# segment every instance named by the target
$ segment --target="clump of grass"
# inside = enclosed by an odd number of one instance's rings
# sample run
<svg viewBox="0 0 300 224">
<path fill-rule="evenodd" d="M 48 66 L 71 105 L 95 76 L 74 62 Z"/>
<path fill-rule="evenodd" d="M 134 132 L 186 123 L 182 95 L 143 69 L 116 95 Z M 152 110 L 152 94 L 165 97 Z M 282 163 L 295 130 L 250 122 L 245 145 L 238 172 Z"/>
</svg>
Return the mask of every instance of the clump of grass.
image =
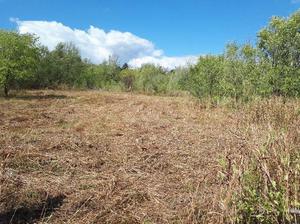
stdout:
<svg viewBox="0 0 300 224">
<path fill-rule="evenodd" d="M 223 166 L 222 178 L 227 182 L 223 186 L 224 193 L 223 198 L 224 211 L 226 219 L 234 223 L 294 223 L 297 217 L 290 211 L 300 209 L 300 124 L 299 105 L 292 102 L 284 102 L 280 99 L 272 99 L 265 101 L 261 101 L 245 106 L 243 113 L 237 116 L 235 130 L 230 133 L 236 144 L 229 149 Z"/>
</svg>

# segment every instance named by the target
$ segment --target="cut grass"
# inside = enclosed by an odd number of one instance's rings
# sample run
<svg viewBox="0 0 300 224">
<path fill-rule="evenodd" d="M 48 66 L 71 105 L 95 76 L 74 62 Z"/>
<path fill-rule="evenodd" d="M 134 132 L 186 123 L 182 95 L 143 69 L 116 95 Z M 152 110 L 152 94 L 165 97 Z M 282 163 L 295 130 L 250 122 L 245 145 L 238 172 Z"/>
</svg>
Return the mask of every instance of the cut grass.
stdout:
<svg viewBox="0 0 300 224">
<path fill-rule="evenodd" d="M 263 146 L 268 148 L 272 142 L 266 143 L 272 133 L 277 134 L 284 130 L 284 136 L 278 140 L 284 152 L 283 156 L 291 155 L 289 150 L 299 148 L 299 101 L 283 102 L 279 99 L 265 100 L 241 106 L 235 110 L 224 106 L 208 107 L 189 97 L 171 97 L 149 96 L 133 94 L 90 91 L 28 91 L 9 99 L 0 98 L 0 163 L 1 167 L 0 198 L 0 213 L 9 216 L 13 210 L 41 212 L 40 205 L 48 206 L 51 213 L 44 213 L 34 219 L 34 223 L 213 223 L 236 222 L 246 213 L 235 205 L 244 200 L 239 196 L 244 194 L 240 179 L 243 170 L 253 171 L 251 167 L 261 160 L 251 160 L 253 154 Z M 293 173 L 293 178 L 289 180 L 289 194 L 285 195 L 289 205 L 292 198 L 299 200 L 299 173 Z M 277 161 L 279 154 L 272 153 L 269 165 L 274 170 L 283 168 L 272 161 Z M 59 206 L 49 206 L 47 198 L 61 197 Z M 12 219 L 12 223 L 22 222 L 22 214 L 18 213 L 18 219 Z M 33 192 L 43 192 L 36 197 L 27 198 Z M 290 145 L 281 145 L 280 140 Z M 274 178 L 280 175 L 274 171 Z M 259 174 L 251 172 L 251 177 Z M 266 216 L 275 216 L 266 212 Z M 8 195 L 15 195 L 10 200 Z M 29 218 L 24 214 L 24 221 Z"/>
</svg>

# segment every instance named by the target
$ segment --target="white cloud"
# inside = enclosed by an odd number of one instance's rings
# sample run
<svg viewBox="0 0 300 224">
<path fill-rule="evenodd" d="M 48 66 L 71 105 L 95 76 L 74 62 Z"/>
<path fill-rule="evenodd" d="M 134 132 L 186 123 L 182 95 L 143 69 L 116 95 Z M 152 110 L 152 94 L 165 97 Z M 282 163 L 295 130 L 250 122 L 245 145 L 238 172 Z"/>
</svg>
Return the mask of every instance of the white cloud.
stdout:
<svg viewBox="0 0 300 224">
<path fill-rule="evenodd" d="M 165 56 L 159 57 L 145 56 L 147 57 L 136 58 L 129 61 L 129 65 L 133 67 L 139 67 L 144 64 L 148 64 L 149 63 L 162 66 L 162 67 L 169 68 L 182 67 L 187 65 L 194 64 L 197 62 L 198 58 L 197 56 L 193 56 L 175 57 L 169 57 Z"/>
<path fill-rule="evenodd" d="M 154 63 L 170 69 L 179 66 L 183 66 L 188 63 L 195 63 L 197 56 L 171 57 L 167 57 L 162 50 L 156 48 L 154 44 L 150 41 L 139 37 L 129 32 L 122 32 L 114 30 L 107 32 L 99 28 L 92 26 L 87 30 L 73 29 L 58 22 L 54 21 L 51 22 L 47 21 L 23 21 L 18 19 L 12 18 L 11 21 L 16 22 L 20 33 L 32 33 L 36 35 L 40 38 L 40 42 L 51 50 L 60 42 L 72 42 L 77 46 L 81 53 L 82 57 L 90 59 L 94 63 L 100 63 L 109 58 L 109 56 L 113 55 L 118 57 L 121 63 L 128 62 L 130 66 L 138 67 L 145 63 Z"/>
</svg>

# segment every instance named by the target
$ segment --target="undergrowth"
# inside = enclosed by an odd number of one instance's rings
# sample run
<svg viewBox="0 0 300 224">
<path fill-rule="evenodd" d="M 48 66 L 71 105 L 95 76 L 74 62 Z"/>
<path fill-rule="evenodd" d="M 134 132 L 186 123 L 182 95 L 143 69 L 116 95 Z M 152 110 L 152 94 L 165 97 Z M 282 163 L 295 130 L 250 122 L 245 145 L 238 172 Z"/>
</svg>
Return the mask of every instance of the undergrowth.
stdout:
<svg viewBox="0 0 300 224">
<path fill-rule="evenodd" d="M 245 105 L 242 111 L 237 112 L 235 129 L 230 131 L 230 135 L 237 144 L 233 145 L 228 149 L 225 157 L 221 160 L 222 170 L 221 177 L 227 182 L 223 186 L 223 198 L 224 218 L 227 222 L 236 223 L 297 223 L 297 216 L 294 212 L 300 210 L 300 120 L 299 105 L 291 102 L 283 102 L 282 99 L 269 99 L 271 100 L 260 101 Z"/>
</svg>

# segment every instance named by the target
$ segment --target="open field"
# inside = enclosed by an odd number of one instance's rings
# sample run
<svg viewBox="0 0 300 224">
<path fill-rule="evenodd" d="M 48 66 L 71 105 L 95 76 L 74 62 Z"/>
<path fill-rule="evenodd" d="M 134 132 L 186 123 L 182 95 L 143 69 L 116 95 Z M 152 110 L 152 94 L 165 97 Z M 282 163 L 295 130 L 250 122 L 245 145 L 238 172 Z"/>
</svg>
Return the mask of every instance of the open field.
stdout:
<svg viewBox="0 0 300 224">
<path fill-rule="evenodd" d="M 232 170 L 232 166 L 246 167 L 246 155 L 250 149 L 257 149 L 268 141 L 270 134 L 282 133 L 269 149 L 276 148 L 277 142 L 284 151 L 299 149 L 300 137 L 299 101 L 284 102 L 279 100 L 269 101 L 234 109 L 223 106 L 209 108 L 193 99 L 186 97 L 171 97 L 149 96 L 125 93 L 116 93 L 89 91 L 30 91 L 8 99 L 0 98 L 0 196 L 0 223 L 68 223 L 222 223 L 230 212 L 227 205 L 234 190 L 238 188 L 237 179 L 241 173 L 235 174 Z M 294 190 L 290 192 L 291 198 L 299 195 L 299 176 L 291 174 L 288 181 Z M 275 164 L 267 162 L 262 167 L 266 168 L 267 176 L 280 184 L 279 174 L 270 168 Z M 279 161 L 276 165 L 279 169 L 284 166 Z"/>
</svg>

